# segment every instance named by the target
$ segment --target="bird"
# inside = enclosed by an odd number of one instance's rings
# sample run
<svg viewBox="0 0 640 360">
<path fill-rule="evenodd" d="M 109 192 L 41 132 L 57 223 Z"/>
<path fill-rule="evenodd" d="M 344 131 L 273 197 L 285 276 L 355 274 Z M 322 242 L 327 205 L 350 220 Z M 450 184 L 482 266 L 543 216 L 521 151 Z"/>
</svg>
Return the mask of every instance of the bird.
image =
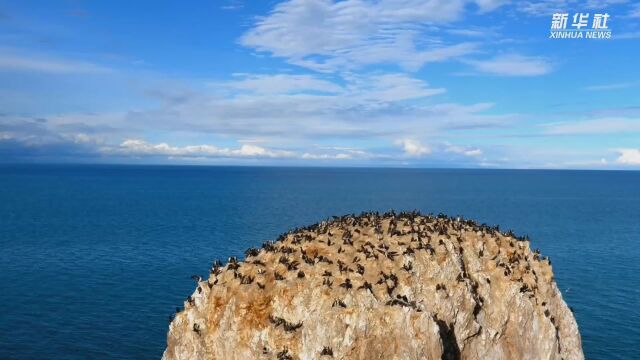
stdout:
<svg viewBox="0 0 640 360">
<path fill-rule="evenodd" d="M 343 301 L 339 299 L 335 299 L 332 305 L 332 307 L 340 306 L 341 307 L 346 308 L 347 306 Z"/>
<path fill-rule="evenodd" d="M 283 325 L 285 331 L 287 332 L 291 332 L 295 331 L 303 326 L 303 322 L 294 323 L 290 323 L 286 321 L 285 321 Z"/>
<path fill-rule="evenodd" d="M 278 353 L 277 354 L 277 360 L 293 360 L 293 357 L 289 354 L 289 350 L 285 348 L 285 349 Z"/>
<path fill-rule="evenodd" d="M 349 278 L 346 278 L 344 282 L 338 286 L 345 288 L 346 289 L 351 289 L 353 286 Z"/>
<path fill-rule="evenodd" d="M 241 284 L 248 284 L 246 285 L 253 283 L 255 277 L 247 275 L 243 275 L 241 278 Z"/>
<path fill-rule="evenodd" d="M 403 265 L 403 269 L 408 272 L 412 272 L 411 271 L 413 268 L 413 263 L 410 261 L 404 264 Z"/>
<path fill-rule="evenodd" d="M 289 271 L 293 271 L 298 270 L 299 264 L 300 263 L 296 260 L 295 260 L 287 264 L 287 268 Z"/>
<path fill-rule="evenodd" d="M 358 290 L 363 289 L 367 290 L 373 294 L 373 289 L 372 284 L 367 281 L 365 281 L 362 285 L 358 287 Z"/>
<path fill-rule="evenodd" d="M 252 261 L 252 264 L 257 265 L 262 267 L 266 267 L 266 264 L 262 261 L 257 259 Z"/>
<path fill-rule="evenodd" d="M 388 251 L 386 254 L 387 258 L 388 258 L 393 261 L 394 259 L 394 257 L 398 256 L 398 253 L 395 251 Z"/>
<path fill-rule="evenodd" d="M 324 346 L 320 353 L 321 356 L 329 356 L 333 357 L 333 352 L 332 348 L 325 346 Z"/>
<path fill-rule="evenodd" d="M 258 255 L 259 254 L 259 250 L 256 248 L 251 247 L 245 251 L 245 257 L 254 257 Z"/>
</svg>

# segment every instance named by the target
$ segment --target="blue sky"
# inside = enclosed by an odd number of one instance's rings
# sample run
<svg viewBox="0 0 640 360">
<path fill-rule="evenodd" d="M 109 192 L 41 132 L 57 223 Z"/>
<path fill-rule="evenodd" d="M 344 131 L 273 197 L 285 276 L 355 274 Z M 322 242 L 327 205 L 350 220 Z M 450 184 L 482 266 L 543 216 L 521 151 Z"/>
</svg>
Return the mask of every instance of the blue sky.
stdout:
<svg viewBox="0 0 640 360">
<path fill-rule="evenodd" d="M 412 0 L 344 1 L 315 0 L 269 1 L 220 0 L 184 2 L 152 1 L 0 1 L 0 162 L 42 162 L 362 166 L 625 169 L 640 168 L 640 3 L 625 0 L 591 1 Z M 549 39 L 551 16 L 558 12 L 569 14 L 569 26 L 574 13 L 607 14 L 612 39 Z"/>
</svg>

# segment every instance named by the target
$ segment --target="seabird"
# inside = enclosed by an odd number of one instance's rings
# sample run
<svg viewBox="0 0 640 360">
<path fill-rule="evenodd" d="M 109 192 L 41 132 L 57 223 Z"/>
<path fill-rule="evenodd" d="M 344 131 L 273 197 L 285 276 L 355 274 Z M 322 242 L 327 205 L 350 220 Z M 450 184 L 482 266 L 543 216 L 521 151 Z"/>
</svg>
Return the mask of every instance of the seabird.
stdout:
<svg viewBox="0 0 640 360">
<path fill-rule="evenodd" d="M 340 306 L 341 307 L 346 308 L 347 306 L 343 301 L 339 299 L 335 299 L 332 305 L 332 307 Z"/>
<path fill-rule="evenodd" d="M 363 289 L 369 290 L 373 295 L 373 289 L 371 283 L 370 283 L 366 281 L 359 287 L 358 286 L 358 290 Z"/>
<path fill-rule="evenodd" d="M 413 270 L 413 265 L 411 261 L 408 261 L 410 262 L 404 264 L 403 267 L 404 270 L 408 272 L 411 272 L 412 268 Z"/>
<path fill-rule="evenodd" d="M 278 353 L 277 356 L 277 360 L 293 360 L 293 357 L 289 354 L 289 350 L 285 348 L 285 349 Z"/>
<path fill-rule="evenodd" d="M 245 257 L 257 256 L 259 254 L 259 250 L 256 248 L 251 247 L 245 251 Z"/>
<path fill-rule="evenodd" d="M 332 348 L 325 346 L 320 353 L 321 356 L 329 356 L 333 357 L 333 353 Z"/>
<path fill-rule="evenodd" d="M 349 278 L 346 278 L 344 282 L 338 286 L 345 288 L 346 289 L 351 289 L 353 286 Z"/>
</svg>

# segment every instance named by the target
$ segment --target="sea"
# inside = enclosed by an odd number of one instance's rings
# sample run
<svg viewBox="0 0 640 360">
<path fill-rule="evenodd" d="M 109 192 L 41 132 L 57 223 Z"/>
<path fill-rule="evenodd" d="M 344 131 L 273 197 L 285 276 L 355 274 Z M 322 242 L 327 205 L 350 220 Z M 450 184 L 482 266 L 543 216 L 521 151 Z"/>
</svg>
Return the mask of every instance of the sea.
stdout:
<svg viewBox="0 0 640 360">
<path fill-rule="evenodd" d="M 155 166 L 119 165 L 0 165 L 0 359 L 160 359 L 165 348 L 169 316 L 194 290 L 193 274 L 207 275 L 212 260 L 242 255 L 246 248 L 271 240 L 291 228 L 315 223 L 334 215 L 394 209 L 458 215 L 530 236 L 532 246 L 551 258 L 556 281 L 577 320 L 587 359 L 640 359 L 640 171 L 584 171 L 257 167 Z"/>
</svg>

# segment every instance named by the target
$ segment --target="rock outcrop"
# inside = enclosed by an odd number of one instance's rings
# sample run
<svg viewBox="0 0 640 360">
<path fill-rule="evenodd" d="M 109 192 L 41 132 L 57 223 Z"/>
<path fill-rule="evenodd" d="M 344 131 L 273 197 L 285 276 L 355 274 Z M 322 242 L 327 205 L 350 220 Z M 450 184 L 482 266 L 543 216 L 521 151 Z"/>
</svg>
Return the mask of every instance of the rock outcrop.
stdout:
<svg viewBox="0 0 640 360">
<path fill-rule="evenodd" d="M 423 216 L 416 213 L 366 213 L 359 216 L 345 216 L 285 233 L 277 241 L 264 243 L 261 249 L 248 249 L 244 262 L 232 258 L 224 265 L 215 262 L 207 280 L 196 277 L 197 287 L 170 324 L 164 359 L 462 359 L 583 359 L 580 335 L 573 315 L 563 300 L 554 280 L 550 262 L 536 251 L 531 251 L 528 239 L 471 221 L 443 216 Z"/>
</svg>

